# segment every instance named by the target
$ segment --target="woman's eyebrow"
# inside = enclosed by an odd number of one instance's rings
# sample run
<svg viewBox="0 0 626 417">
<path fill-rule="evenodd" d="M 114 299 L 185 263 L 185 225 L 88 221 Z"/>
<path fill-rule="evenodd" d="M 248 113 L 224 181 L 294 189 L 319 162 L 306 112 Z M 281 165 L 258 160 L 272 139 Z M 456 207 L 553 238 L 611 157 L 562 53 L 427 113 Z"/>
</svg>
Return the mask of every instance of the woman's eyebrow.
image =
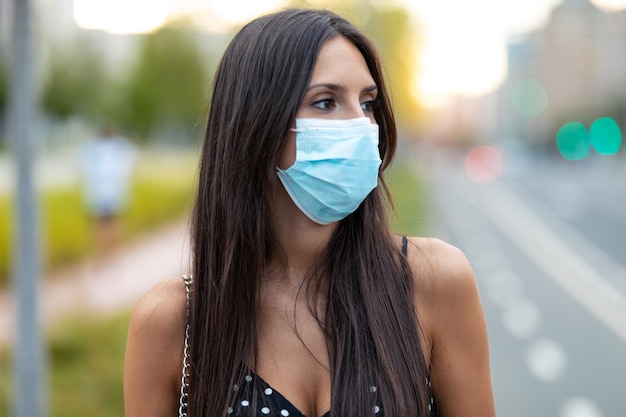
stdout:
<svg viewBox="0 0 626 417">
<path fill-rule="evenodd" d="M 341 85 L 332 83 L 319 83 L 317 84 L 313 84 L 308 87 L 307 91 L 313 90 L 312 89 L 321 87 L 326 88 L 330 90 L 342 91 L 345 90 L 345 87 Z M 362 93 L 365 93 L 374 91 L 378 90 L 378 89 L 377 85 L 373 84 L 362 89 Z"/>
<path fill-rule="evenodd" d="M 365 93 L 377 91 L 378 89 L 377 85 L 373 85 L 366 87 L 362 89 L 362 93 Z"/>
<path fill-rule="evenodd" d="M 309 86 L 306 91 L 312 90 L 312 89 L 321 87 L 326 88 L 332 90 L 345 90 L 345 87 L 342 86 L 338 84 L 328 83 L 320 83 L 316 84 L 309 85 Z"/>
</svg>

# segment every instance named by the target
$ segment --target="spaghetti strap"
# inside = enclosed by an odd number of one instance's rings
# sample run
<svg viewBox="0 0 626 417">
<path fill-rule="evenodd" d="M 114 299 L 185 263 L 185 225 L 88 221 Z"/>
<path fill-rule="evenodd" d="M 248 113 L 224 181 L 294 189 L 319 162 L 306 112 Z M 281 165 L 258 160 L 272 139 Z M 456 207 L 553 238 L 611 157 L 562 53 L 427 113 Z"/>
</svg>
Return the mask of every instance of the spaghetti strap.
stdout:
<svg viewBox="0 0 626 417">
<path fill-rule="evenodd" d="M 408 243 L 408 239 L 406 235 L 402 236 L 402 251 L 403 255 L 407 256 Z"/>
</svg>

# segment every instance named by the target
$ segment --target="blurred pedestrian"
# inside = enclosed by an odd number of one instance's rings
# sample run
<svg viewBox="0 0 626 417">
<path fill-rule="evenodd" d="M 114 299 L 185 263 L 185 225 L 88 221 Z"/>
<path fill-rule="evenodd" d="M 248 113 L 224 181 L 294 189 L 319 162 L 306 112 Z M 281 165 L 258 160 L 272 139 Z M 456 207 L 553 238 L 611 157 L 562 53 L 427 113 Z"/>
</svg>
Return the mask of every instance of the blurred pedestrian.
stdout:
<svg viewBox="0 0 626 417">
<path fill-rule="evenodd" d="M 133 169 L 135 164 L 137 151 L 135 147 L 129 140 L 117 133 L 111 125 L 105 125 L 98 134 L 84 143 L 79 150 L 79 167 L 84 200 L 89 214 L 94 220 L 96 250 L 98 254 L 104 254 L 111 250 L 119 241 L 123 232 L 120 217 L 128 202 Z"/>
<path fill-rule="evenodd" d="M 371 42 L 346 20 L 328 11 L 290 9 L 253 20 L 234 37 L 217 68 L 202 153 L 196 204 L 192 217 L 193 275 L 160 284 L 141 298 L 133 313 L 129 330 L 125 369 L 125 417 L 186 415 L 193 416 L 371 416 L 406 417 L 411 416 L 494 417 L 486 328 L 472 268 L 461 251 L 435 239 L 394 236 L 388 227 L 384 171 L 391 163 L 396 145 L 396 128 L 379 59 Z"/>
</svg>

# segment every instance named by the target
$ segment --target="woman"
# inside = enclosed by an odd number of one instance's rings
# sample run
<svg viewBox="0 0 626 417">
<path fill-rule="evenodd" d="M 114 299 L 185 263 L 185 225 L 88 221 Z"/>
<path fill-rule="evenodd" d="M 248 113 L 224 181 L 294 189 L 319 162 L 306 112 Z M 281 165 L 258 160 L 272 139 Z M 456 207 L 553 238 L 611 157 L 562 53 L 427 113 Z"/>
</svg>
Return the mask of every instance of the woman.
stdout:
<svg viewBox="0 0 626 417">
<path fill-rule="evenodd" d="M 216 74 L 201 160 L 198 193 L 192 221 L 193 276 L 187 289 L 182 279 L 165 282 L 147 293 L 136 306 L 130 324 L 125 371 L 125 416 L 172 416 L 178 411 L 193 416 L 403 416 L 488 416 L 494 415 L 484 318 L 471 268 L 461 251 L 434 239 L 396 237 L 388 230 L 383 171 L 391 163 L 396 144 L 396 128 L 379 61 L 371 42 L 344 19 L 328 11 L 289 10 L 256 19 L 243 28 L 228 46 Z"/>
</svg>

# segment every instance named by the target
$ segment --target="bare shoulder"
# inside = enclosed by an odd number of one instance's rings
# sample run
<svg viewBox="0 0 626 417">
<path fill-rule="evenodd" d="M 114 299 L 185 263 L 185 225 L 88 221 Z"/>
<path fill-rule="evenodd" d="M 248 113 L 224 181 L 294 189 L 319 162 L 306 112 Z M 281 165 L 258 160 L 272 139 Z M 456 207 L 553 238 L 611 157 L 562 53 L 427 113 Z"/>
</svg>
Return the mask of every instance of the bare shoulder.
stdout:
<svg viewBox="0 0 626 417">
<path fill-rule="evenodd" d="M 437 341 L 441 340 L 442 332 L 452 328 L 451 324 L 458 322 L 460 318 L 466 316 L 468 312 L 475 311 L 479 300 L 475 276 L 472 268 L 465 254 L 458 248 L 439 239 L 420 237 L 411 237 L 408 242 L 407 253 L 407 259 L 413 275 L 415 303 L 420 320 L 420 325 L 425 334 L 428 345 L 432 348 Z"/>
<path fill-rule="evenodd" d="M 417 293 L 425 294 L 431 302 L 442 302 L 442 298 L 457 301 L 456 298 L 466 296 L 469 289 L 472 293 L 476 285 L 475 275 L 468 259 L 460 249 L 439 239 L 434 238 L 412 237 L 409 241 L 407 255 L 409 263 L 415 279 Z"/>
<path fill-rule="evenodd" d="M 170 336 L 165 339 L 181 335 L 184 329 L 186 314 L 186 291 L 184 281 L 180 278 L 175 278 L 157 284 L 142 296 L 134 307 L 130 322 L 129 337 L 132 337 L 134 332 L 141 332 L 148 331 L 152 336 L 157 337 Z"/>
<path fill-rule="evenodd" d="M 173 415 L 176 408 L 182 365 L 186 316 L 186 293 L 184 281 L 180 278 L 162 282 L 143 295 L 134 307 L 129 324 L 124 371 L 124 383 L 125 413 L 127 417 L 144 415 L 159 416 Z"/>
<path fill-rule="evenodd" d="M 475 276 L 469 261 L 461 250 L 438 239 L 426 238 L 410 238 L 408 248 L 407 257 L 414 276 L 416 303 L 420 320 L 430 346 L 430 355 L 429 359 L 431 380 L 441 414 L 449 416 L 495 416 L 490 375 L 488 341 L 486 325 Z"/>
</svg>

